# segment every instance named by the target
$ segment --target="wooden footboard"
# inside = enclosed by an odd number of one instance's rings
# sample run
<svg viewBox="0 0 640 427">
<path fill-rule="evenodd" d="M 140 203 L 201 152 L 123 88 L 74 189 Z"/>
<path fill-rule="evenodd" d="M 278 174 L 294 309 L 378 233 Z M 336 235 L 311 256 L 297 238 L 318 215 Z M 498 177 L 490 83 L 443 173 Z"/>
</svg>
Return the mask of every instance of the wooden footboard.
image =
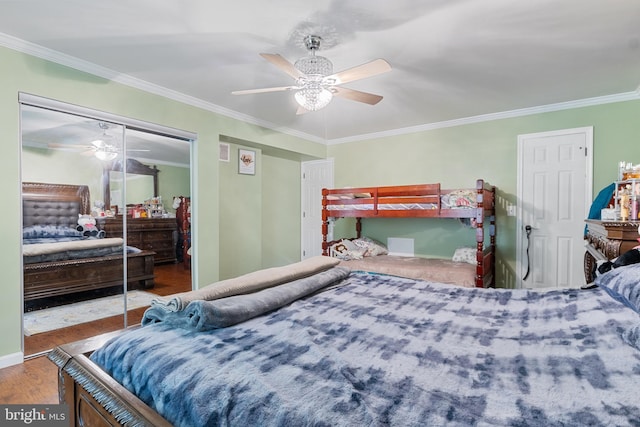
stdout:
<svg viewBox="0 0 640 427">
<path fill-rule="evenodd" d="M 495 287 L 495 248 L 493 245 L 483 249 L 481 253 L 482 255 L 481 260 L 479 260 L 476 266 L 476 287 Z"/>
<path fill-rule="evenodd" d="M 130 392 L 114 380 L 89 359 L 89 355 L 111 338 L 124 331 L 116 331 L 58 347 L 53 350 L 48 357 L 58 368 L 59 400 L 69 406 L 70 426 L 115 426 L 128 425 L 158 427 L 172 426 L 165 419 Z"/>
<path fill-rule="evenodd" d="M 109 256 L 55 262 L 24 264 L 24 301 L 28 301 L 48 297 L 72 294 L 80 292 L 122 285 L 124 270 L 123 255 L 111 255 Z M 154 275 L 154 251 L 143 251 L 139 253 L 132 253 L 127 255 L 127 273 L 129 289 L 152 288 Z"/>
</svg>

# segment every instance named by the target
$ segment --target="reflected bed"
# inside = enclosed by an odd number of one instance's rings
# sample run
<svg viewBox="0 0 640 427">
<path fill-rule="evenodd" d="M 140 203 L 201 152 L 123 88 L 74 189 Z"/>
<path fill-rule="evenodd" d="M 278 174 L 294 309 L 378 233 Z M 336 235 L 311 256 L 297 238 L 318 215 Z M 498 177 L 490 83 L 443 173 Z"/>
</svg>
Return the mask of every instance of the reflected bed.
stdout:
<svg viewBox="0 0 640 427">
<path fill-rule="evenodd" d="M 27 256 L 24 260 L 24 302 L 56 296 L 75 294 L 85 291 L 107 288 L 123 284 L 124 262 L 122 239 L 98 239 L 93 241 L 101 248 L 91 248 L 89 253 L 78 251 L 82 246 L 93 245 L 90 240 L 71 242 L 61 236 L 62 243 L 45 243 L 23 244 L 23 250 Z M 90 198 L 88 186 L 74 185 L 24 182 L 22 186 L 23 204 L 23 237 L 25 241 L 32 235 L 35 229 L 50 236 L 53 228 L 59 236 L 62 230 L 68 230 L 67 235 L 76 227 L 79 214 L 88 214 L 90 210 Z M 153 288 L 154 252 L 129 249 L 127 255 L 127 275 L 130 288 Z M 60 251 L 51 250 L 53 246 L 62 246 Z"/>
</svg>

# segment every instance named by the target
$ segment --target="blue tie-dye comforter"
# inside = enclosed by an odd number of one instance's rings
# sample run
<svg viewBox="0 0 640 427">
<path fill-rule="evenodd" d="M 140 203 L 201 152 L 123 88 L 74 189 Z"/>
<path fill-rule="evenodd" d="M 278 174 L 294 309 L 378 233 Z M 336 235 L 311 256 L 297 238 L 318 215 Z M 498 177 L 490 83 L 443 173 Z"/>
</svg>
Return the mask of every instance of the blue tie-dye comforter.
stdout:
<svg viewBox="0 0 640 427">
<path fill-rule="evenodd" d="M 640 351 L 622 342 L 621 333 L 640 322 L 640 316 L 599 289 L 547 291 L 469 289 L 380 275 L 353 273 L 339 287 L 305 298 L 281 309 L 231 327 L 201 333 L 155 324 L 125 333 L 92 354 L 92 358 L 111 375 L 176 426 L 468 426 L 603 426 L 640 425 Z"/>
</svg>

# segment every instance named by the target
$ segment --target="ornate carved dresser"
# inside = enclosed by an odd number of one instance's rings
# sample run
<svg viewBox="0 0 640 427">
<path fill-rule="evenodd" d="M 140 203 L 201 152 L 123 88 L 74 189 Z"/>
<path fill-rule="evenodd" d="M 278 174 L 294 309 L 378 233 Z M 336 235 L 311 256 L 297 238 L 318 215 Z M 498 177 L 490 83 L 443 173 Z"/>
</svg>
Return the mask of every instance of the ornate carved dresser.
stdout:
<svg viewBox="0 0 640 427">
<path fill-rule="evenodd" d="M 155 264 L 164 263 L 176 263 L 176 242 L 175 237 L 177 226 L 175 218 L 127 218 L 127 244 L 145 250 L 153 251 L 156 253 L 154 258 Z M 114 219 L 109 218 L 104 221 L 103 227 L 108 237 L 122 237 L 123 231 L 123 227 L 122 218 Z"/>
<path fill-rule="evenodd" d="M 592 274 L 597 260 L 610 260 L 631 249 L 639 244 L 638 238 L 640 237 L 638 230 L 640 225 L 640 221 L 614 221 L 586 220 L 587 225 L 586 246 L 586 251 L 584 259 L 584 272 L 587 283 L 592 282 Z"/>
</svg>

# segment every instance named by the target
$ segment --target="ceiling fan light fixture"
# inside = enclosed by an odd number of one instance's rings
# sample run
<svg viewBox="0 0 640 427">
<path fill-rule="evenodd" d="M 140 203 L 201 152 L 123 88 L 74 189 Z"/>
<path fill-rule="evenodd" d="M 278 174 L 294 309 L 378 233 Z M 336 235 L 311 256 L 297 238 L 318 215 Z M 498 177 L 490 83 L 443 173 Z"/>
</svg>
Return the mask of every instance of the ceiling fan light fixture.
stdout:
<svg viewBox="0 0 640 427">
<path fill-rule="evenodd" d="M 356 90 L 341 87 L 342 84 L 351 82 L 380 74 L 391 70 L 389 63 L 381 58 L 344 70 L 338 73 L 333 74 L 333 64 L 326 58 L 315 54 L 320 47 L 321 37 L 316 35 L 309 35 L 304 38 L 305 45 L 310 54 L 305 57 L 301 58 L 293 64 L 278 54 L 266 53 L 260 53 L 262 57 L 295 79 L 295 85 L 235 91 L 231 94 L 239 95 L 285 91 L 294 91 L 294 97 L 297 103 L 302 107 L 297 114 L 303 114 L 302 109 L 308 111 L 316 111 L 325 107 L 330 103 L 334 95 L 342 98 L 360 102 L 371 105 L 375 105 L 382 100 L 382 96 Z"/>
<path fill-rule="evenodd" d="M 102 161 L 109 161 L 113 160 L 117 157 L 118 153 L 116 151 L 102 150 L 97 150 L 95 153 L 95 157 Z"/>
<path fill-rule="evenodd" d="M 299 59 L 294 63 L 294 67 L 307 76 L 313 76 L 324 77 L 333 74 L 333 65 L 331 61 L 321 56 L 311 55 Z"/>
<path fill-rule="evenodd" d="M 295 100 L 300 106 L 309 111 L 316 111 L 322 109 L 330 103 L 333 97 L 333 95 L 331 91 L 323 87 L 317 86 L 309 86 L 298 90 L 294 95 Z"/>
<path fill-rule="evenodd" d="M 319 46 L 319 36 L 317 39 L 317 45 L 308 45 L 311 55 L 301 58 L 294 63 L 294 67 L 306 76 L 299 79 L 297 83 L 301 88 L 295 92 L 294 97 L 299 105 L 308 111 L 316 111 L 323 108 L 329 104 L 333 98 L 333 94 L 326 86 L 324 79 L 325 77 L 333 74 L 333 65 L 330 60 L 324 57 L 315 55 L 315 51 Z"/>
</svg>

